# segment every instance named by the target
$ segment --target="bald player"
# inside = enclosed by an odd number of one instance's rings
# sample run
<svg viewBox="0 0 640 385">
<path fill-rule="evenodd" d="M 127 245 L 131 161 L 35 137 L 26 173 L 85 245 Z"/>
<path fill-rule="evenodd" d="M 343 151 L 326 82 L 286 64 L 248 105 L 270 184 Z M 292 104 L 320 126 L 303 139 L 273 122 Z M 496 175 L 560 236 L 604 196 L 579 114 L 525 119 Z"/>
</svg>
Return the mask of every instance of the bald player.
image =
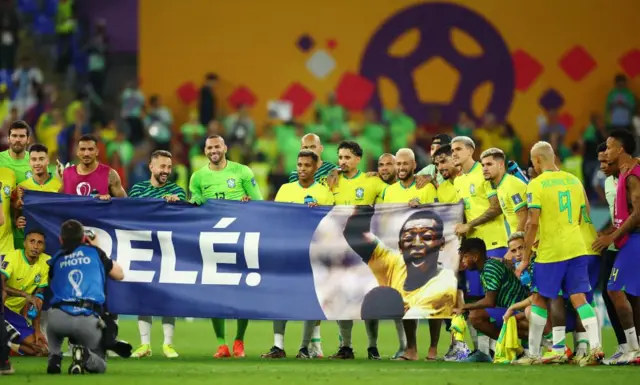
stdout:
<svg viewBox="0 0 640 385">
<path fill-rule="evenodd" d="M 532 253 L 531 249 L 539 232 L 539 239 L 533 277 L 533 288 L 538 295 L 534 297 L 529 326 L 529 354 L 514 363 L 527 365 L 541 363 L 540 345 L 544 328 L 547 323 L 549 301 L 560 296 L 560 292 L 568 294 L 571 302 L 578 314 L 587 334 L 590 350 L 589 354 L 579 360 L 580 366 L 596 364 L 603 356 L 602 352 L 597 318 L 594 309 L 587 301 L 586 296 L 591 290 L 588 268 L 588 251 L 580 228 L 582 208 L 586 203 L 583 184 L 576 177 L 557 168 L 553 149 L 548 142 L 538 142 L 532 147 L 531 158 L 537 177 L 528 184 L 526 193 L 528 208 L 528 214 L 525 233 L 525 247 L 523 260 L 516 270 L 518 278 L 529 265 Z M 553 341 L 564 341 L 565 330 L 554 326 Z"/>
<path fill-rule="evenodd" d="M 334 170 L 339 170 L 338 166 L 330 162 L 323 161 L 322 159 L 323 147 L 320 138 L 315 134 L 305 134 L 301 140 L 301 150 L 309 150 L 317 154 L 319 159 L 318 162 L 317 169 L 314 175 L 314 180 L 319 183 L 327 186 L 327 180 Z M 298 180 L 298 174 L 296 169 L 289 174 L 289 182 L 294 182 Z M 337 177 L 337 172 L 333 174 Z"/>
</svg>

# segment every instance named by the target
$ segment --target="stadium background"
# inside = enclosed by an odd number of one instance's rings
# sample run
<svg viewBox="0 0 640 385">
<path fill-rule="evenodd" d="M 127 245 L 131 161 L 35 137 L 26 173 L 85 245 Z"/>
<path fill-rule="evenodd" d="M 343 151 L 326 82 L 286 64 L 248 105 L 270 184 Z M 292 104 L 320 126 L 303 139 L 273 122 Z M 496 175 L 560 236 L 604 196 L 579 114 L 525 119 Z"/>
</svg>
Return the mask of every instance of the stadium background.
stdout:
<svg viewBox="0 0 640 385">
<path fill-rule="evenodd" d="M 220 78 L 214 90 L 215 120 L 205 131 L 225 134 L 239 105 L 245 105 L 258 134 L 230 154 L 231 158 L 249 163 L 262 180 L 271 179 L 271 194 L 289 170 L 286 157 L 297 151 L 294 138 L 301 132 L 313 130 L 314 111 L 326 103 L 328 92 L 336 91 L 338 102 L 349 111 L 345 136 L 360 139 L 367 125 L 364 112 L 368 106 L 394 108 L 400 102 L 417 123 L 415 149 L 427 150 L 432 134 L 457 129 L 459 112 L 471 112 L 480 131 L 485 113 L 496 114 L 497 126 L 513 128 L 498 135 L 521 165 L 526 165 L 528 147 L 539 138 L 540 118 L 552 110 L 558 110 L 558 122 L 567 130 L 563 140 L 565 160 L 575 155 L 586 164 L 592 154 L 583 153 L 592 113 L 606 114 L 605 101 L 617 73 L 625 74 L 634 93 L 640 91 L 640 49 L 634 23 L 640 4 L 632 0 L 617 0 L 609 3 L 569 0 L 560 2 L 548 0 L 514 2 L 485 0 L 440 2 L 399 0 L 393 1 L 335 0 L 296 2 L 291 0 L 222 2 L 206 0 L 76 0 L 75 27 L 61 35 L 55 20 L 60 6 L 57 0 L 16 0 L 13 7 L 1 11 L 19 15 L 13 59 L 17 65 L 1 68 L 5 88 L 0 87 L 0 115 L 3 125 L 1 144 L 6 149 L 6 124 L 15 117 L 25 118 L 34 128 L 36 138 L 53 149 L 52 159 L 72 160 L 73 147 L 66 148 L 75 132 L 94 132 L 103 138 L 101 160 L 115 168 L 128 186 L 147 177 L 146 163 L 150 149 L 165 145 L 176 154 L 177 181 L 184 185 L 190 172 L 204 161 L 197 154 L 198 143 L 185 143 L 184 125 L 199 112 L 198 95 L 206 74 L 212 72 Z M 144 118 L 168 111 L 172 114 L 170 143 L 161 143 L 153 136 L 139 144 L 133 144 L 123 96 L 140 90 L 144 102 L 133 114 L 148 128 L 154 125 Z M 289 125 L 268 118 L 267 102 L 283 99 L 292 103 L 295 122 Z M 583 175 L 594 205 L 593 220 L 600 227 L 609 220 L 591 173 Z M 102 69 L 90 63 L 91 48 L 100 37 L 108 37 L 107 66 Z M 31 77 L 12 77 L 26 56 L 42 74 L 39 82 L 30 88 Z M 392 150 L 385 120 L 385 138 L 372 146 Z M 149 96 L 158 95 L 163 103 L 149 106 Z M 106 26 L 102 35 L 95 32 L 100 21 Z M 140 89 L 126 86 L 138 78 Z M 257 160 L 254 155 L 261 151 L 269 156 Z M 583 145 L 575 152 L 568 151 L 576 143 Z M 61 52 L 71 53 L 61 64 Z M 105 78 L 95 83 L 96 72 Z M 429 162 L 428 157 L 421 157 L 422 166 Z M 328 150 L 336 143 L 325 143 Z"/>
</svg>

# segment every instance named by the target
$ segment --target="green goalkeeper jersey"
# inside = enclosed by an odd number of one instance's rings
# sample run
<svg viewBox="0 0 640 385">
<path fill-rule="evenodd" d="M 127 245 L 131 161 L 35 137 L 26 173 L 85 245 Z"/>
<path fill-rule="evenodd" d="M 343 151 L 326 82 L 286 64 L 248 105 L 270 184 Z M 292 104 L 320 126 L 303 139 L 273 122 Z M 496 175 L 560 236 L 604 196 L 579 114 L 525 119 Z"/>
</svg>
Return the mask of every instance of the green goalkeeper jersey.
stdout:
<svg viewBox="0 0 640 385">
<path fill-rule="evenodd" d="M 227 160 L 227 164 L 224 169 L 217 171 L 211 170 L 208 164 L 204 167 L 196 171 L 190 178 L 189 188 L 191 196 L 190 202 L 198 204 L 202 204 L 211 199 L 241 200 L 244 196 L 248 196 L 252 200 L 263 200 L 260 190 L 255 180 L 253 172 L 247 166 Z"/>
</svg>

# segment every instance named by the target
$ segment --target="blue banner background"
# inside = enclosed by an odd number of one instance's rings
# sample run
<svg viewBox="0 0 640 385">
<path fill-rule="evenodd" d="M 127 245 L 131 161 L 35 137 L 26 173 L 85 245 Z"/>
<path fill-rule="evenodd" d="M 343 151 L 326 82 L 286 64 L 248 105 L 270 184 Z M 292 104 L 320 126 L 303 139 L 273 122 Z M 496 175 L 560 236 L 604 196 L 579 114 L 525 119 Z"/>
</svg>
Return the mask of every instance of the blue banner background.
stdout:
<svg viewBox="0 0 640 385">
<path fill-rule="evenodd" d="M 308 249 L 316 227 L 331 209 L 320 207 L 312 208 L 290 204 L 277 204 L 276 210 L 273 202 L 254 202 L 214 201 L 198 207 L 184 203 L 168 204 L 163 201 L 148 199 L 116 199 L 106 202 L 87 197 L 26 191 L 24 199 L 24 213 L 27 220 L 27 230 L 37 228 L 45 230 L 48 254 L 54 254 L 59 246 L 58 235 L 61 223 L 69 219 L 77 219 L 85 225 L 104 230 L 111 237 L 112 247 L 104 250 L 111 258 L 124 265 L 126 244 L 123 240 L 124 231 L 151 231 L 151 241 L 131 241 L 132 250 L 127 250 L 127 257 L 139 257 L 150 250 L 154 253 L 150 261 L 134 261 L 129 265 L 132 271 L 155 271 L 151 283 L 129 282 L 110 282 L 108 288 L 110 310 L 117 314 L 156 315 L 199 317 L 241 318 L 258 319 L 320 320 L 326 319 L 316 296 Z M 236 253 L 236 264 L 218 264 L 218 272 L 241 273 L 242 277 L 238 285 L 203 284 L 203 259 L 199 244 L 202 233 L 240 233 L 237 244 L 215 244 L 215 252 Z M 197 271 L 196 284 L 160 283 L 162 255 L 157 231 L 171 232 L 171 242 L 177 256 L 175 271 Z M 246 264 L 243 244 L 247 232 L 259 233 L 259 269 L 249 269 Z M 260 273 L 261 279 L 257 286 L 249 286 L 245 280 L 251 271 Z M 237 218 L 226 229 L 213 229 L 221 218 Z M 132 278 L 131 272 L 125 271 L 127 281 Z M 106 235 L 98 231 L 99 239 Z"/>
</svg>

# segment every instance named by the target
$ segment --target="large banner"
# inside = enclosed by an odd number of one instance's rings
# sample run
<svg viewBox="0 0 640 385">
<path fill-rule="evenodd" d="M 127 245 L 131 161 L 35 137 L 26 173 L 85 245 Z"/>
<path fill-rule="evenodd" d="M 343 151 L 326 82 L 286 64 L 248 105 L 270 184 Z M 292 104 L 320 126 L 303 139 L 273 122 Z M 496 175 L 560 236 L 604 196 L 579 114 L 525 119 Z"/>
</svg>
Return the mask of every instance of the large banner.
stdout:
<svg viewBox="0 0 640 385">
<path fill-rule="evenodd" d="M 117 199 L 107 202 L 85 197 L 27 191 L 24 198 L 27 229 L 40 228 L 46 232 L 47 253 L 54 254 L 59 246 L 58 235 L 60 226 L 65 220 L 76 219 L 96 232 L 101 248 L 125 270 L 124 282 L 110 282 L 108 288 L 108 306 L 116 314 L 161 316 L 299 320 L 343 320 L 417 318 L 445 318 L 451 316 L 456 296 L 459 241 L 453 232 L 455 223 L 463 221 L 463 206 L 438 204 L 412 209 L 405 205 L 383 205 L 375 208 L 347 206 L 317 207 L 269 202 L 212 201 L 202 206 L 148 199 Z"/>
</svg>

